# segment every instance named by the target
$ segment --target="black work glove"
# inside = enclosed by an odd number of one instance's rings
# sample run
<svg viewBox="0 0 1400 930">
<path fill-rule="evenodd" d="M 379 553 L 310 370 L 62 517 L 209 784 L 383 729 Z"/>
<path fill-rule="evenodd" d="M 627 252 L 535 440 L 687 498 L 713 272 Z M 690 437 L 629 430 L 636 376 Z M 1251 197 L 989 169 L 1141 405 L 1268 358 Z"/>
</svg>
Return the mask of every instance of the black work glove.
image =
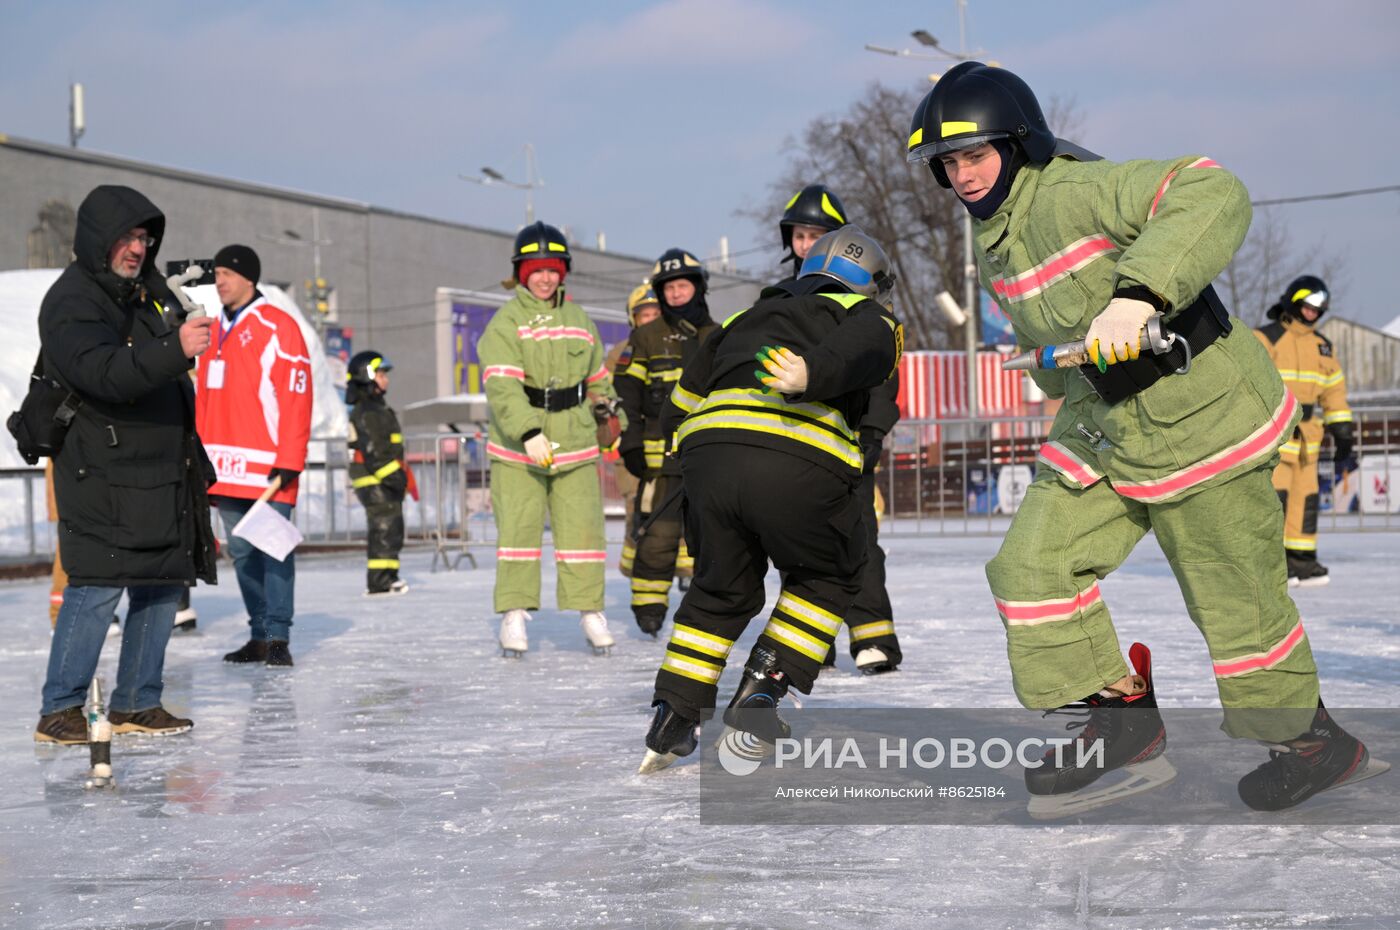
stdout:
<svg viewBox="0 0 1400 930">
<path fill-rule="evenodd" d="M 281 482 L 280 489 L 285 490 L 299 477 L 300 470 L 284 468 L 274 468 L 269 471 L 268 479 L 269 485 L 276 478 L 281 477 Z"/>
<path fill-rule="evenodd" d="M 1352 423 L 1339 423 L 1329 429 L 1334 448 L 1333 458 L 1336 476 L 1340 476 L 1347 472 L 1355 469 L 1357 465 L 1354 455 L 1354 431 Z"/>
<path fill-rule="evenodd" d="M 633 448 L 621 454 L 624 466 L 628 472 L 639 479 L 646 476 L 647 468 L 644 449 L 639 448 Z"/>
</svg>

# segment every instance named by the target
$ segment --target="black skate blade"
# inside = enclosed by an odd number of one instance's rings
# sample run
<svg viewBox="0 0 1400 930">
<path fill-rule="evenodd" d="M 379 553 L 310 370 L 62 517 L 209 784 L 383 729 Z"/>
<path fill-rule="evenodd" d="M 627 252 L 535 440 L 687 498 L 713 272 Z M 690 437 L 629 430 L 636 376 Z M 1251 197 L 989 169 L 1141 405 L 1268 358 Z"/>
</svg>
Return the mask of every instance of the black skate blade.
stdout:
<svg viewBox="0 0 1400 930">
<path fill-rule="evenodd" d="M 592 653 L 595 657 L 610 657 L 612 653 L 613 645 L 602 646 L 590 644 L 590 646 Z"/>
<path fill-rule="evenodd" d="M 519 650 L 502 647 L 501 650 L 501 657 L 509 659 L 522 659 L 525 657 L 527 650 Z"/>
<path fill-rule="evenodd" d="M 1166 784 L 1176 777 L 1177 771 L 1164 754 L 1138 764 L 1125 767 L 1119 771 L 1119 777 L 1111 784 L 1104 784 L 1104 778 L 1074 793 L 1057 795 L 1032 795 L 1026 809 L 1032 818 L 1043 820 L 1074 816 L 1113 804 L 1129 797 L 1149 791 Z M 1105 778 L 1112 778 L 1115 773 L 1109 773 Z"/>
<path fill-rule="evenodd" d="M 896 672 L 898 671 L 898 666 L 887 663 L 880 663 L 858 669 L 864 676 L 876 676 Z"/>
</svg>

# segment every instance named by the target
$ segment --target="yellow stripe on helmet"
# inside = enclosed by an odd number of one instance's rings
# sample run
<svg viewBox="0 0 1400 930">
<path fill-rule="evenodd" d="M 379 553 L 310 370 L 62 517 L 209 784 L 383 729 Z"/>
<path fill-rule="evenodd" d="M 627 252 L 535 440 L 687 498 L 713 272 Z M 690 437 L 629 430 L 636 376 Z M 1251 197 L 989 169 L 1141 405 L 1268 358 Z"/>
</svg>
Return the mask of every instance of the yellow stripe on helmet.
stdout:
<svg viewBox="0 0 1400 930">
<path fill-rule="evenodd" d="M 821 207 L 823 212 L 832 217 L 838 222 L 844 224 L 845 220 L 841 213 L 835 209 L 826 193 L 823 193 L 821 199 Z"/>
<path fill-rule="evenodd" d="M 908 143 L 908 148 L 912 149 L 923 142 L 923 137 L 922 126 L 914 131 L 909 138 Z"/>
</svg>

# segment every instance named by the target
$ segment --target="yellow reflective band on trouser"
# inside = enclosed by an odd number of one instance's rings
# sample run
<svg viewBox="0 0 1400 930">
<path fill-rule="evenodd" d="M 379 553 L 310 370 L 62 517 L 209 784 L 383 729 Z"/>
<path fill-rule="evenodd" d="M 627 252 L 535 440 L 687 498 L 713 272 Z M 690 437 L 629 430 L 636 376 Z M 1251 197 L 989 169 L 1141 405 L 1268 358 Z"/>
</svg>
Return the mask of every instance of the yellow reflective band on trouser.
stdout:
<svg viewBox="0 0 1400 930">
<path fill-rule="evenodd" d="M 1339 423 L 1347 423 L 1354 422 L 1353 414 L 1350 409 L 1328 412 L 1324 417 L 1324 425 L 1331 425 Z"/>
<path fill-rule="evenodd" d="M 392 569 L 396 570 L 400 568 L 400 561 L 397 559 L 368 559 L 367 562 L 368 569 L 372 570 L 387 569 Z"/>
<path fill-rule="evenodd" d="M 723 666 L 690 656 L 673 653 L 668 651 L 661 665 L 661 669 L 709 685 L 717 684 L 723 671 Z"/>
<path fill-rule="evenodd" d="M 1292 537 L 1285 535 L 1284 540 L 1284 544 L 1286 549 L 1298 551 L 1316 551 L 1317 547 L 1316 537 Z"/>
<path fill-rule="evenodd" d="M 400 433 L 390 433 L 390 440 L 391 444 L 402 444 L 403 440 L 403 435 Z"/>
<path fill-rule="evenodd" d="M 807 623 L 834 637 L 842 625 L 842 618 L 784 590 L 780 596 L 775 608 Z"/>
<path fill-rule="evenodd" d="M 850 627 L 849 633 L 852 643 L 888 635 L 894 635 L 894 626 L 891 620 L 882 620 L 865 623 Z"/>
<path fill-rule="evenodd" d="M 686 390 L 683 386 L 678 383 L 673 390 L 670 398 L 672 403 L 679 408 L 689 413 L 697 409 L 704 401 L 705 397 Z"/>
<path fill-rule="evenodd" d="M 722 659 L 726 659 L 735 642 L 716 635 L 682 624 L 676 623 L 669 642 Z"/>
<path fill-rule="evenodd" d="M 665 593 L 658 594 L 650 593 L 641 593 L 634 591 L 631 598 L 631 606 L 634 607 L 655 605 L 668 606 L 668 595 Z"/>
<path fill-rule="evenodd" d="M 823 662 L 831 647 L 831 643 L 819 639 L 799 628 L 782 620 L 775 614 L 770 619 L 762 634 L 782 643 L 817 662 Z"/>
<path fill-rule="evenodd" d="M 633 592 L 645 591 L 650 592 L 659 592 L 664 594 L 669 591 L 671 584 L 670 580 L 652 580 L 648 579 L 634 578 L 631 585 Z"/>
</svg>

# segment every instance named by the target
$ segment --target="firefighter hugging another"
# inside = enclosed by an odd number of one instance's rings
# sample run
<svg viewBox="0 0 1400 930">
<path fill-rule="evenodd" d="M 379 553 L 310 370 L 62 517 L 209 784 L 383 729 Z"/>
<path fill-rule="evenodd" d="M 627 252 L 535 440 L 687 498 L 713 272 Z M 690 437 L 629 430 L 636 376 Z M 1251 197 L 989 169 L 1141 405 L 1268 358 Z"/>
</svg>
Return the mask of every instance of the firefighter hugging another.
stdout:
<svg viewBox="0 0 1400 930">
<path fill-rule="evenodd" d="M 872 389 L 886 381 L 897 364 L 902 340 L 900 325 L 884 305 L 893 283 L 883 249 L 853 225 L 824 235 L 811 249 L 795 282 L 766 289 L 753 307 L 732 316 L 703 342 L 670 395 L 662 435 L 674 429 L 685 488 L 684 531 L 696 558 L 695 577 L 676 612 L 674 628 L 657 678 L 643 774 L 663 768 L 696 749 L 698 724 L 713 716 L 718 683 L 734 643 L 764 604 L 764 579 L 770 559 L 784 577 L 782 593 L 746 664 L 739 687 L 725 714 L 726 725 L 770 742 L 786 731 L 775 707 L 791 686 L 808 694 L 858 589 L 867 553 L 858 485 L 863 463 L 856 431 Z"/>
</svg>

